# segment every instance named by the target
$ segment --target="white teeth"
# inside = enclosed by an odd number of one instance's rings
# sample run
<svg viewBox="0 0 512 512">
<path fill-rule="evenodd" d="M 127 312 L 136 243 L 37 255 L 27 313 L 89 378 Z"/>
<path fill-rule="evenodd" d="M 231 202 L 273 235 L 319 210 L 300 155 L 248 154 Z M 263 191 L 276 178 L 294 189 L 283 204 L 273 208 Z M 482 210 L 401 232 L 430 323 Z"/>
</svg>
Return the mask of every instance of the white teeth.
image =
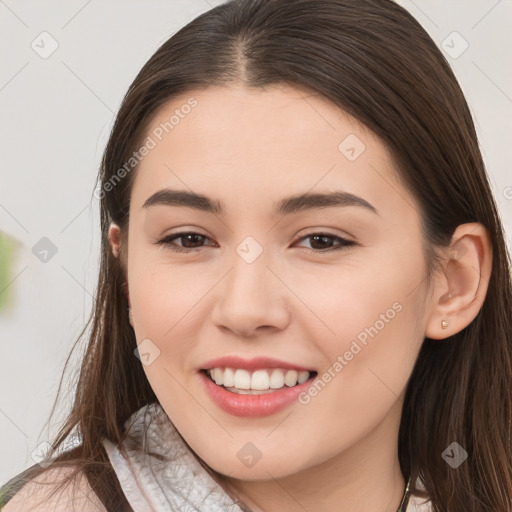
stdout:
<svg viewBox="0 0 512 512">
<path fill-rule="evenodd" d="M 237 369 L 234 375 L 234 387 L 241 389 L 251 389 L 251 375 L 247 370 Z"/>
<path fill-rule="evenodd" d="M 215 368 L 214 371 L 214 379 L 217 385 L 222 385 L 223 383 L 223 375 L 224 373 L 221 368 Z"/>
<path fill-rule="evenodd" d="M 234 385 L 234 373 L 233 369 L 229 368 L 225 368 L 223 378 L 223 385 L 226 387 L 233 387 Z"/>
<path fill-rule="evenodd" d="M 251 379 L 251 389 L 256 390 L 264 390 L 269 388 L 269 383 L 270 379 L 266 370 L 258 370 L 253 373 Z"/>
<path fill-rule="evenodd" d="M 300 371 L 298 375 L 298 384 L 301 384 L 307 380 L 308 380 L 309 376 L 309 372 L 307 371 Z"/>
<path fill-rule="evenodd" d="M 275 390 L 280 389 L 286 386 L 291 387 L 304 382 L 310 378 L 310 371 L 285 370 L 277 368 L 273 369 L 263 369 L 257 370 L 252 373 L 244 369 L 223 368 L 217 367 L 207 371 L 208 374 L 217 385 L 221 385 L 234 391 L 239 390 L 263 391 L 268 389 Z"/>
<path fill-rule="evenodd" d="M 288 387 L 294 386 L 297 382 L 297 378 L 298 374 L 296 370 L 291 370 L 286 373 L 286 374 L 284 378 L 284 382 Z"/>
<path fill-rule="evenodd" d="M 270 388 L 275 389 L 279 389 L 283 387 L 285 383 L 284 374 L 283 370 L 278 369 L 276 369 L 272 371 L 270 378 Z"/>
</svg>

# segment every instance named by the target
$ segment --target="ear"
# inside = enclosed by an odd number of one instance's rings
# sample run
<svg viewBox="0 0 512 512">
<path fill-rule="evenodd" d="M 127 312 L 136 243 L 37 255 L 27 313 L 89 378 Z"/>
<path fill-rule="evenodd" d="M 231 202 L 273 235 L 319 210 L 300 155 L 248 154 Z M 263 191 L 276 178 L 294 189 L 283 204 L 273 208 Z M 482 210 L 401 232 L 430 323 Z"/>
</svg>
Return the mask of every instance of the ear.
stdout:
<svg viewBox="0 0 512 512">
<path fill-rule="evenodd" d="M 466 223 L 458 226 L 455 230 L 449 247 L 445 249 L 446 260 L 443 261 L 443 268 L 437 273 L 434 289 L 431 300 L 431 312 L 426 327 L 425 336 L 432 339 L 444 339 L 459 332 L 472 322 L 482 307 L 487 291 L 492 269 L 492 245 L 487 231 L 481 223 Z M 447 322 L 447 328 L 442 328 L 442 321 Z"/>
<path fill-rule="evenodd" d="M 111 223 L 109 229 L 109 240 L 112 250 L 113 254 L 116 258 L 119 256 L 121 231 L 118 225 L 112 222 Z"/>
<path fill-rule="evenodd" d="M 112 249 L 113 255 L 118 259 L 120 252 L 121 230 L 119 226 L 111 221 L 109 228 L 109 243 Z M 123 289 L 127 299 L 128 307 L 129 323 L 133 328 L 133 322 L 129 292 L 128 286 L 127 282 L 123 284 Z"/>
</svg>

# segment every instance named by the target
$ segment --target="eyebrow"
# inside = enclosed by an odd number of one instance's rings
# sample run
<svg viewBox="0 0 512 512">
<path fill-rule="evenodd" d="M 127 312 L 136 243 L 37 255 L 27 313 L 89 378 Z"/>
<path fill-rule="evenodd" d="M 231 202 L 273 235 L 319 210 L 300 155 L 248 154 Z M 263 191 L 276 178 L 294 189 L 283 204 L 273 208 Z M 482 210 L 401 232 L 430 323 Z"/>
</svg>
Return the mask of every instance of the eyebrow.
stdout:
<svg viewBox="0 0 512 512">
<path fill-rule="evenodd" d="M 291 196 L 283 199 L 275 203 L 272 214 L 285 216 L 307 210 L 334 207 L 358 206 L 369 210 L 378 215 L 380 214 L 377 209 L 363 198 L 347 192 L 341 191 L 336 191 L 327 193 L 307 193 Z M 149 197 L 143 204 L 143 208 L 148 208 L 157 205 L 177 206 L 186 207 L 221 216 L 225 211 L 222 202 L 213 199 L 206 196 L 188 191 L 175 190 L 167 188 L 158 191 Z"/>
</svg>

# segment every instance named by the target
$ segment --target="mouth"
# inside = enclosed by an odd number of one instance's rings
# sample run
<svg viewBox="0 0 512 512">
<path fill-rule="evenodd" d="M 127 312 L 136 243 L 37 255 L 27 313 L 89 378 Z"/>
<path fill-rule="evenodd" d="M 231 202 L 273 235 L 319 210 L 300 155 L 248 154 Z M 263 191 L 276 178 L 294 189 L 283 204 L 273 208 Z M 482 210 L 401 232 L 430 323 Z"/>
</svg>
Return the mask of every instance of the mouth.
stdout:
<svg viewBox="0 0 512 512">
<path fill-rule="evenodd" d="M 313 370 L 298 370 L 282 368 L 261 368 L 253 370 L 248 370 L 240 368 L 226 367 L 217 367 L 200 370 L 209 380 L 218 386 L 229 392 L 242 395 L 258 395 L 274 393 L 283 390 L 296 387 L 313 378 L 318 374 Z"/>
<path fill-rule="evenodd" d="M 262 367 L 252 363 L 253 369 L 239 368 L 232 366 L 219 366 L 218 361 L 215 366 L 201 369 L 198 373 L 206 395 L 221 409 L 233 416 L 250 418 L 265 417 L 279 412 L 292 405 L 298 401 L 298 397 L 309 388 L 317 374 L 315 370 L 307 370 L 303 368 L 282 368 L 287 364 L 282 364 L 278 367 Z"/>
</svg>

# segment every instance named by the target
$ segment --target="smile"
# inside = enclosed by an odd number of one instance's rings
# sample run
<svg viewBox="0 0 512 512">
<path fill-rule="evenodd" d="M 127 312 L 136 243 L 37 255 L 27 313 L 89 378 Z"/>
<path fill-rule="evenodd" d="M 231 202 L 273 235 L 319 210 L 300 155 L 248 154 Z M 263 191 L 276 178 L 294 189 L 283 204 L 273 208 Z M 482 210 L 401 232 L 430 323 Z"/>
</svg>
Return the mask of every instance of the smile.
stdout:
<svg viewBox="0 0 512 512">
<path fill-rule="evenodd" d="M 259 394 L 272 393 L 285 387 L 293 387 L 306 381 L 316 372 L 291 370 L 279 368 L 259 369 L 254 371 L 225 367 L 217 367 L 206 370 L 206 375 L 219 386 L 223 387 L 230 392 L 242 394 Z"/>
<path fill-rule="evenodd" d="M 258 358 L 251 361 L 242 360 L 238 358 L 222 358 L 205 365 L 197 372 L 206 395 L 214 405 L 232 416 L 254 418 L 272 415 L 298 402 L 298 396 L 311 385 L 318 372 L 282 362 L 265 358 Z M 236 366 L 246 366 L 241 368 Z"/>
</svg>

